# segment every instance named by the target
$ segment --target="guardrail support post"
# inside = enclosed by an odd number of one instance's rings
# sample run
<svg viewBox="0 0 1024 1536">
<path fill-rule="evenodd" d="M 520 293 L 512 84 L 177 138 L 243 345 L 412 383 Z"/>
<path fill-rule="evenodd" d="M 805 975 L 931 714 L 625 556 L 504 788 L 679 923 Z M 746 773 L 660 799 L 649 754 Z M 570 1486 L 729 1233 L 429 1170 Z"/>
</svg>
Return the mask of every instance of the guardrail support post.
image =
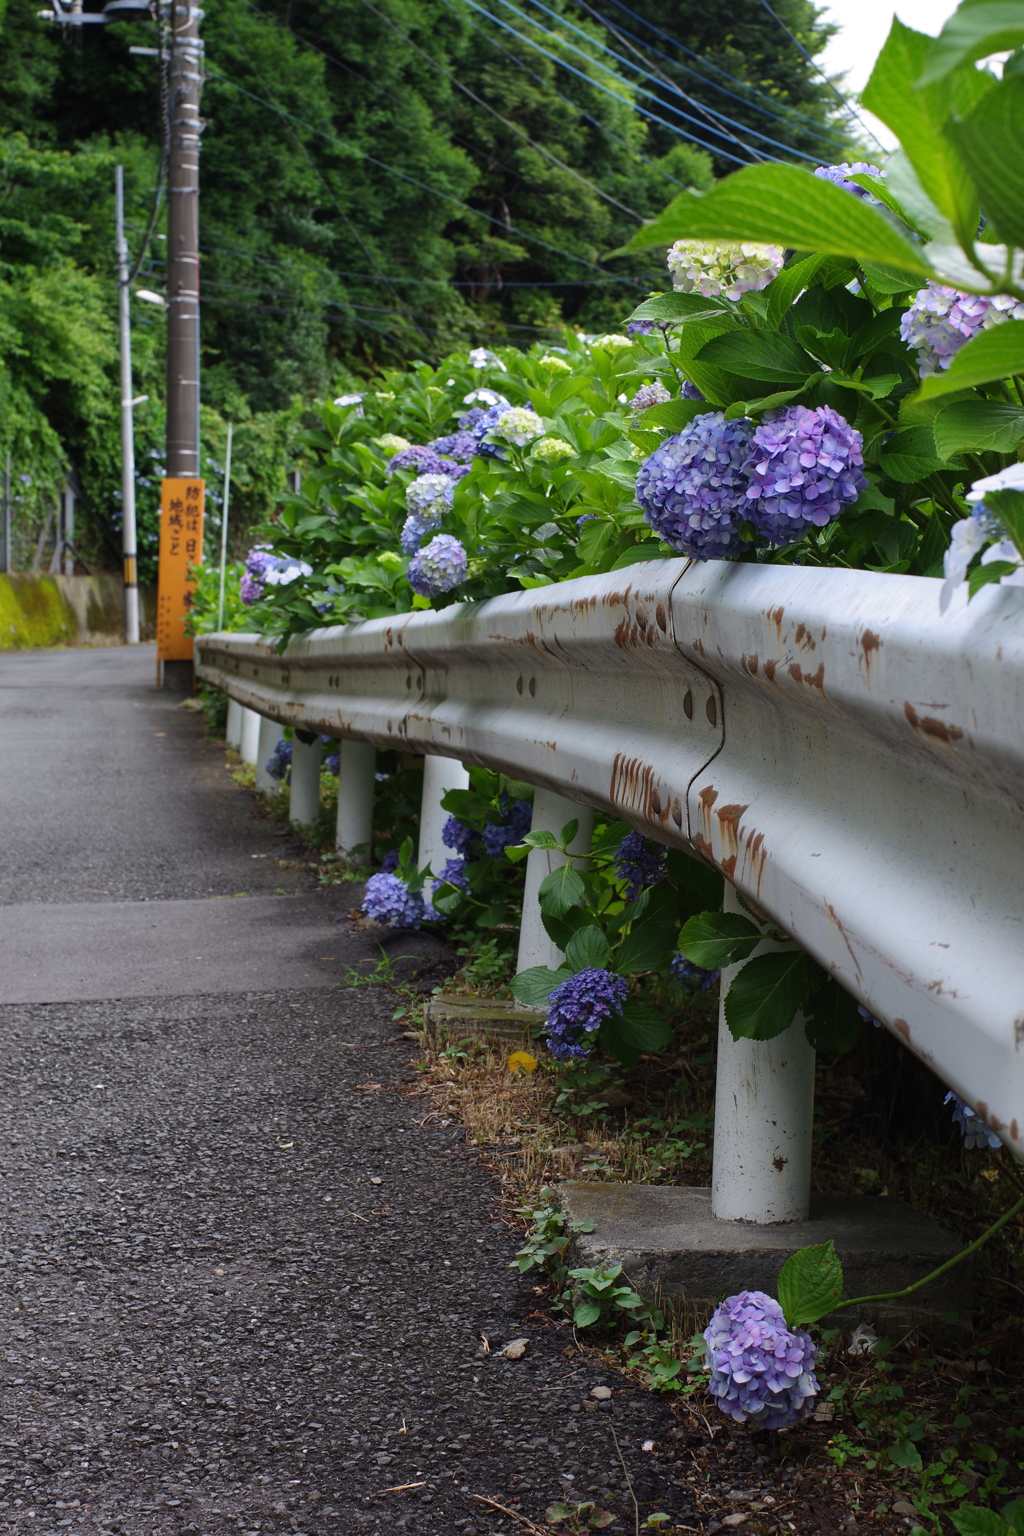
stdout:
<svg viewBox="0 0 1024 1536">
<path fill-rule="evenodd" d="M 318 737 L 313 743 L 308 745 L 299 740 L 297 734 L 293 739 L 290 783 L 289 818 L 291 823 L 309 826 L 318 820 L 320 806 L 319 791 L 322 745 Z"/>
<path fill-rule="evenodd" d="M 376 747 L 372 744 L 346 739 L 339 742 L 339 777 L 336 834 L 336 852 L 352 864 L 366 865 L 372 861 L 372 821 L 376 760 Z"/>
<path fill-rule="evenodd" d="M 442 843 L 442 831 L 450 813 L 442 808 L 441 799 L 448 790 L 469 788 L 469 773 L 458 760 L 425 754 L 417 862 L 420 869 L 429 863 L 436 876 L 440 874 L 447 860 L 456 855 Z"/>
<path fill-rule="evenodd" d="M 743 1221 L 761 1225 L 806 1220 L 809 1210 L 815 1052 L 806 1039 L 802 1014 L 781 1034 L 768 1041 L 734 1040 L 725 1019 L 725 1000 L 730 984 L 742 967 L 741 963 L 722 971 L 717 1067 L 711 1213 L 718 1220 Z M 794 944 L 762 940 L 754 956 L 798 947 Z M 744 912 L 733 887 L 726 881 L 724 911 Z"/>
<path fill-rule="evenodd" d="M 245 706 L 241 706 L 241 725 L 239 749 L 242 762 L 246 764 L 255 764 L 258 758 L 260 725 L 261 718 L 257 712 Z"/>
<path fill-rule="evenodd" d="M 256 790 L 268 794 L 273 792 L 276 787 L 275 781 L 266 770 L 266 763 L 273 755 L 278 741 L 283 733 L 283 728 L 277 721 L 261 716 L 260 721 L 256 764 L 255 785 Z"/>
<path fill-rule="evenodd" d="M 237 700 L 229 697 L 228 702 L 226 729 L 226 744 L 237 749 L 241 746 L 243 709 Z"/>
<path fill-rule="evenodd" d="M 562 855 L 551 850 L 534 849 L 528 854 L 518 957 L 517 971 L 542 964 L 556 970 L 561 964 L 564 956 L 544 929 L 538 898 L 539 887 L 548 874 L 566 862 Z M 576 819 L 580 826 L 569 850 L 574 854 L 583 856 L 589 852 L 594 820 L 594 809 L 569 800 L 546 788 L 537 788 L 533 802 L 532 831 L 547 830 L 559 836 L 564 826 Z"/>
</svg>

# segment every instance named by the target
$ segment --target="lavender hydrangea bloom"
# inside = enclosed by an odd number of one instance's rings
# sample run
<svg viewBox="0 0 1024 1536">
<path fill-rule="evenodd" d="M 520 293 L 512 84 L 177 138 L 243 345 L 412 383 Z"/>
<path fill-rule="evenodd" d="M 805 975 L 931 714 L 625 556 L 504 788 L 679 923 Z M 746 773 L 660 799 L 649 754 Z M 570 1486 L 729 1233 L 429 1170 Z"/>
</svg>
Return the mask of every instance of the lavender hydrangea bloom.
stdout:
<svg viewBox="0 0 1024 1536">
<path fill-rule="evenodd" d="M 514 408 L 509 404 L 500 402 L 489 407 L 471 430 L 476 452 L 479 456 L 502 458 L 506 457 L 505 451 L 497 445 L 486 441 L 486 435 L 495 429 L 504 415 Z"/>
<path fill-rule="evenodd" d="M 650 320 L 631 320 L 626 327 L 627 336 L 645 335 L 649 335 L 656 327 L 657 322 Z"/>
<path fill-rule="evenodd" d="M 326 756 L 323 761 L 323 766 L 326 771 L 335 776 L 340 775 L 340 750 L 332 753 Z"/>
<path fill-rule="evenodd" d="M 866 1008 L 858 1003 L 857 1008 L 859 1014 L 866 1023 L 870 1023 L 876 1028 L 883 1028 L 882 1022 L 878 1019 Z"/>
<path fill-rule="evenodd" d="M 987 1147 L 994 1150 L 998 1149 L 1003 1145 L 1001 1139 L 981 1117 L 955 1093 L 950 1090 L 944 1100 L 944 1104 L 953 1103 L 952 1118 L 962 1133 L 965 1148 L 969 1150 L 980 1147 Z"/>
<path fill-rule="evenodd" d="M 419 893 L 411 893 L 403 880 L 395 874 L 381 872 L 370 877 L 367 882 L 362 912 L 374 922 L 398 929 L 418 929 L 427 914 L 423 898 Z"/>
<path fill-rule="evenodd" d="M 381 873 L 390 874 L 396 871 L 400 862 L 400 852 L 394 849 L 386 853 L 381 863 Z"/>
<path fill-rule="evenodd" d="M 395 453 L 388 462 L 385 472 L 390 475 L 399 470 L 414 470 L 418 476 L 429 475 L 444 475 L 445 469 L 441 455 L 430 446 L 414 445 L 406 449 Z"/>
<path fill-rule="evenodd" d="M 291 765 L 293 748 L 290 742 L 281 737 L 275 747 L 274 752 L 264 765 L 266 773 L 277 782 L 284 781 Z"/>
<path fill-rule="evenodd" d="M 474 406 L 458 417 L 458 425 L 461 433 L 469 436 L 473 441 L 474 446 L 473 450 L 475 453 L 475 429 L 487 414 L 486 410 L 478 406 Z"/>
<path fill-rule="evenodd" d="M 822 527 L 857 499 L 868 483 L 863 471 L 862 435 L 828 405 L 812 410 L 802 405 L 767 413 L 754 433 L 744 468 L 750 476 L 747 490 L 748 514 L 758 530 L 774 542 L 785 545 L 801 538 L 810 526 Z"/>
<path fill-rule="evenodd" d="M 245 573 L 242 578 L 240 584 L 240 597 L 243 604 L 250 606 L 259 601 L 263 596 L 265 589 L 262 583 Z"/>
<path fill-rule="evenodd" d="M 739 528 L 747 512 L 747 477 L 743 470 L 751 439 L 751 423 L 745 419 L 726 421 L 723 412 L 713 412 L 700 415 L 683 431 L 666 439 L 642 464 L 637 474 L 636 499 L 644 510 L 647 521 L 671 547 L 703 560 L 734 554 L 744 547 Z"/>
<path fill-rule="evenodd" d="M 654 381 L 653 383 L 641 386 L 628 402 L 629 408 L 635 417 L 657 404 L 664 403 L 671 398 L 670 393 L 660 381 Z"/>
<path fill-rule="evenodd" d="M 505 846 L 520 844 L 530 829 L 532 820 L 532 804 L 528 801 L 517 801 L 509 805 L 508 796 L 503 791 L 500 801 L 501 809 L 508 819 L 502 823 L 486 822 L 483 831 L 484 850 L 490 858 L 499 859 L 503 857 Z"/>
<path fill-rule="evenodd" d="M 406 501 L 409 512 L 400 537 L 400 546 L 403 552 L 410 555 L 415 554 L 426 535 L 437 530 L 441 523 L 443 514 L 451 508 L 454 494 L 454 482 L 448 475 L 441 473 L 419 475 L 406 490 Z"/>
<path fill-rule="evenodd" d="M 664 850 L 650 851 L 640 833 L 632 831 L 622 839 L 614 856 L 614 865 L 616 877 L 625 883 L 625 896 L 628 901 L 634 901 L 643 889 L 658 884 L 665 875 Z"/>
<path fill-rule="evenodd" d="M 694 982 L 701 991 L 708 991 L 717 984 L 720 978 L 720 970 L 707 970 L 694 964 L 678 951 L 673 954 L 670 963 L 670 970 L 673 977 L 681 983 Z"/>
<path fill-rule="evenodd" d="M 620 1013 L 628 991 L 625 979 L 604 969 L 589 966 L 575 974 L 553 990 L 549 997 L 547 1022 L 545 1028 L 548 1050 L 557 1060 L 584 1059 L 589 1055 L 594 1041 L 583 1038 L 596 1032 L 605 1018 Z"/>
<path fill-rule="evenodd" d="M 926 287 L 919 291 L 901 320 L 900 333 L 904 342 L 918 353 L 919 375 L 924 378 L 949 368 L 957 351 L 982 331 L 1007 320 L 1024 318 L 1024 304 L 1007 295 L 998 295 L 992 298 L 969 294 L 930 280 Z"/>
<path fill-rule="evenodd" d="M 449 458 L 459 465 L 469 466 L 476 450 L 476 446 L 471 432 L 461 430 L 456 433 L 434 439 L 427 445 L 444 458 Z"/>
<path fill-rule="evenodd" d="M 711 1371 L 709 1390 L 723 1413 L 740 1423 L 748 1421 L 756 1428 L 777 1429 L 792 1427 L 807 1418 L 818 1384 L 813 1372 L 817 1350 L 806 1330 L 789 1331 L 779 1302 L 759 1291 L 745 1291 L 728 1298 L 717 1308 L 704 1334 Z"/>
<path fill-rule="evenodd" d="M 748 242 L 733 244 L 693 240 L 678 240 L 669 249 L 666 259 L 676 291 L 700 293 L 704 297 L 723 296 L 735 302 L 746 292 L 761 290 L 777 276 L 784 263 L 783 247 Z"/>
<path fill-rule="evenodd" d="M 442 828 L 441 838 L 444 846 L 451 849 L 461 858 L 465 858 L 468 853 L 469 845 L 473 835 L 471 829 L 459 821 L 454 815 L 450 815 Z"/>
<path fill-rule="evenodd" d="M 848 179 L 853 174 L 868 174 L 880 179 L 884 176 L 882 170 L 872 164 L 857 161 L 851 164 L 846 162 L 835 165 L 817 167 L 813 174 L 820 179 L 829 181 L 867 203 L 878 206 L 881 202 L 864 188 Z"/>
<path fill-rule="evenodd" d="M 413 557 L 407 572 L 408 580 L 414 591 L 429 598 L 437 597 L 454 589 L 465 579 L 467 572 L 467 556 L 462 542 L 450 535 L 438 534 Z"/>
<path fill-rule="evenodd" d="M 470 889 L 468 877 L 465 872 L 465 861 L 461 858 L 454 858 L 446 861 L 439 877 L 440 881 L 453 885 L 466 891 Z"/>
<path fill-rule="evenodd" d="M 690 381 L 686 380 L 683 384 L 681 392 L 681 398 L 697 401 L 703 401 L 706 399 L 700 389 Z"/>
</svg>

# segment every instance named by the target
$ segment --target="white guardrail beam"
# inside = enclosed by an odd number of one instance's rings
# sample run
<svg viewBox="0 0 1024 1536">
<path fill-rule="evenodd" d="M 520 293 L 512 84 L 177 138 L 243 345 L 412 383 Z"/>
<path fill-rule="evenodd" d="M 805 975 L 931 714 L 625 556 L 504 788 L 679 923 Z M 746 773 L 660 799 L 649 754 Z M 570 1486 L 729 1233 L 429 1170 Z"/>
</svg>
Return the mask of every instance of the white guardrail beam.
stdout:
<svg viewBox="0 0 1024 1536">
<path fill-rule="evenodd" d="M 750 904 L 790 934 L 1024 1155 L 1024 594 L 989 586 L 967 607 L 961 594 L 941 616 L 938 580 L 850 571 L 678 560 L 659 562 L 489 601 L 317 631 L 293 640 L 283 655 L 255 635 L 223 634 L 197 638 L 198 676 L 263 715 L 305 729 L 494 767 L 630 822 L 646 835 L 704 857 L 722 870 Z"/>
</svg>

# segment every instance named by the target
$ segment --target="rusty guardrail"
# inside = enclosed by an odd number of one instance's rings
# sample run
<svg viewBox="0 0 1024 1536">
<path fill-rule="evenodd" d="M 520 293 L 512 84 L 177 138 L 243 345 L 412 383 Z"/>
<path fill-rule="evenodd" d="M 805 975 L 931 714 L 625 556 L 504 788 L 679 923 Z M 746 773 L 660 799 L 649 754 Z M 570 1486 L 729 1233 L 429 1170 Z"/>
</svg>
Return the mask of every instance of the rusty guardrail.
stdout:
<svg viewBox="0 0 1024 1536">
<path fill-rule="evenodd" d="M 254 635 L 212 635 L 197 641 L 200 677 L 265 715 L 293 726 L 498 768 L 630 822 L 645 834 L 711 860 L 754 907 L 787 931 L 1024 1155 L 1024 980 L 1024 594 L 993 586 L 940 616 L 937 580 L 852 571 L 664 560 L 499 599 L 310 633 L 292 641 L 282 656 Z"/>
</svg>

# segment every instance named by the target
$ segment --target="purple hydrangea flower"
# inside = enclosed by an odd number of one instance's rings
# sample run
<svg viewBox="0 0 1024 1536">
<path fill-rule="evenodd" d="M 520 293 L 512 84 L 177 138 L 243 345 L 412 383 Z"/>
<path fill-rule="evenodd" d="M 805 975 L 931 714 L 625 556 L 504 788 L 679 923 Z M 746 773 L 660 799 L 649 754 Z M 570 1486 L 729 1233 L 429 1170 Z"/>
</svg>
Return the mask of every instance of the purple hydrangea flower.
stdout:
<svg viewBox="0 0 1024 1536">
<path fill-rule="evenodd" d="M 385 471 L 389 476 L 398 470 L 413 470 L 418 475 L 444 475 L 445 469 L 440 455 L 430 446 L 415 445 L 393 454 L 386 467 Z"/>
<path fill-rule="evenodd" d="M 468 878 L 465 872 L 465 861 L 461 858 L 454 858 L 446 861 L 440 875 L 439 880 L 468 891 L 470 887 Z"/>
<path fill-rule="evenodd" d="M 459 821 L 454 815 L 450 815 L 442 828 L 441 838 L 444 846 L 451 849 L 461 858 L 466 858 L 473 834 L 471 829 Z"/>
<path fill-rule="evenodd" d="M 498 403 L 488 408 L 470 430 L 474 441 L 475 452 L 483 457 L 506 458 L 505 449 L 486 441 L 486 435 L 495 429 L 503 416 L 514 407 L 506 403 Z"/>
<path fill-rule="evenodd" d="M 883 1028 L 882 1022 L 878 1019 L 866 1008 L 863 1005 L 857 1004 L 858 1012 L 864 1021 L 871 1024 L 876 1028 Z"/>
<path fill-rule="evenodd" d="M 965 1148 L 969 1150 L 980 1147 L 987 1147 L 994 1150 L 998 1149 L 1003 1145 L 1001 1139 L 981 1117 L 955 1093 L 950 1090 L 944 1100 L 944 1104 L 953 1103 L 952 1118 L 962 1133 Z"/>
<path fill-rule="evenodd" d="M 485 851 L 490 858 L 498 860 L 503 857 L 505 847 L 520 843 L 530 830 L 532 821 L 532 804 L 528 801 L 517 801 L 510 804 L 507 792 L 502 792 L 499 802 L 501 810 L 508 820 L 499 823 L 491 822 L 484 823 L 483 840 Z"/>
<path fill-rule="evenodd" d="M 880 205 L 880 201 L 864 188 L 847 179 L 854 174 L 868 174 L 880 179 L 884 176 L 882 170 L 872 164 L 857 161 L 851 164 L 846 162 L 835 165 L 817 167 L 813 173 L 816 177 L 829 181 L 860 199 L 876 206 Z"/>
<path fill-rule="evenodd" d="M 703 560 L 734 554 L 744 547 L 739 528 L 747 514 L 747 477 L 743 470 L 750 444 L 752 425 L 747 419 L 726 421 L 722 412 L 701 414 L 681 432 L 666 439 L 639 468 L 635 493 L 649 524 L 673 548 Z"/>
<path fill-rule="evenodd" d="M 673 977 L 681 983 L 694 982 L 701 991 L 708 991 L 718 983 L 720 976 L 720 970 L 707 970 L 694 964 L 678 951 L 673 954 L 670 963 L 670 970 Z"/>
<path fill-rule="evenodd" d="M 398 868 L 400 861 L 400 854 L 398 850 L 394 849 L 386 853 L 381 863 L 381 872 L 388 874 L 394 873 Z"/>
<path fill-rule="evenodd" d="M 277 742 L 273 755 L 266 761 L 265 770 L 270 777 L 279 782 L 285 779 L 291 765 L 293 748 L 291 742 L 281 738 Z"/>
<path fill-rule="evenodd" d="M 689 380 L 683 382 L 681 393 L 681 398 L 696 401 L 704 401 L 705 398 L 699 388 Z"/>
<path fill-rule="evenodd" d="M 767 413 L 753 434 L 744 468 L 749 475 L 747 514 L 760 532 L 777 544 L 788 544 L 802 537 L 809 527 L 825 525 L 856 500 L 868 483 L 863 471 L 862 435 L 828 405 L 813 410 L 799 405 Z"/>
<path fill-rule="evenodd" d="M 361 911 L 374 922 L 398 929 L 418 929 L 427 914 L 422 895 L 418 893 L 411 893 L 403 880 L 395 874 L 381 872 L 370 877 L 366 884 L 365 895 Z"/>
<path fill-rule="evenodd" d="M 578 972 L 554 989 L 549 997 L 547 1022 L 545 1028 L 548 1050 L 557 1060 L 582 1059 L 588 1056 L 593 1044 L 592 1040 L 583 1038 L 596 1032 L 605 1018 L 620 1013 L 629 989 L 624 978 L 601 968 L 589 967 Z"/>
<path fill-rule="evenodd" d="M 728 1298 L 717 1308 L 704 1334 L 711 1373 L 709 1389 L 723 1413 L 740 1423 L 748 1421 L 756 1428 L 777 1429 L 792 1427 L 807 1418 L 818 1384 L 813 1372 L 817 1350 L 806 1330 L 789 1331 L 779 1302 L 759 1291 L 745 1291 Z"/>
<path fill-rule="evenodd" d="M 465 579 L 467 572 L 467 556 L 462 542 L 450 535 L 438 534 L 413 557 L 407 572 L 408 580 L 414 591 L 429 598 L 437 597 L 454 589 Z"/>
<path fill-rule="evenodd" d="M 645 335 L 649 335 L 656 327 L 657 322 L 650 320 L 630 320 L 626 327 L 626 332 L 628 336 Z"/>
<path fill-rule="evenodd" d="M 456 433 L 434 439 L 428 446 L 443 457 L 451 459 L 460 465 L 470 465 L 476 450 L 475 442 L 471 432 L 461 430 Z"/>
<path fill-rule="evenodd" d="M 628 403 L 630 409 L 635 417 L 655 405 L 668 401 L 671 397 L 669 392 L 659 380 L 640 387 Z"/>
<path fill-rule="evenodd" d="M 919 291 L 901 320 L 900 333 L 904 342 L 918 353 L 919 374 L 923 378 L 949 368 L 956 353 L 982 330 L 1009 319 L 1024 319 L 1024 306 L 1012 297 L 1001 295 L 991 298 L 969 294 L 930 280 L 926 287 Z"/>
<path fill-rule="evenodd" d="M 441 523 L 444 513 L 451 508 L 454 494 L 454 482 L 448 475 L 431 473 L 418 476 L 408 487 L 406 493 L 406 502 L 409 512 L 400 536 L 400 547 L 405 554 L 413 555 L 418 551 L 423 539 L 427 534 L 435 532 Z"/>
<path fill-rule="evenodd" d="M 326 756 L 323 761 L 323 768 L 334 776 L 340 775 L 340 750 L 332 753 Z"/>
<path fill-rule="evenodd" d="M 476 449 L 475 430 L 487 414 L 486 410 L 478 406 L 474 406 L 458 417 L 458 425 L 461 433 L 468 435 L 473 441 L 473 453 Z"/>
<path fill-rule="evenodd" d="M 632 831 L 622 839 L 614 857 L 614 867 L 617 878 L 625 883 L 625 896 L 628 901 L 634 901 L 643 889 L 657 884 L 663 879 L 665 872 L 664 850 L 650 851 L 640 833 Z"/>
<path fill-rule="evenodd" d="M 262 598 L 265 589 L 262 583 L 245 573 L 242 578 L 240 584 L 240 597 L 243 604 L 250 606 L 256 603 Z"/>
</svg>

